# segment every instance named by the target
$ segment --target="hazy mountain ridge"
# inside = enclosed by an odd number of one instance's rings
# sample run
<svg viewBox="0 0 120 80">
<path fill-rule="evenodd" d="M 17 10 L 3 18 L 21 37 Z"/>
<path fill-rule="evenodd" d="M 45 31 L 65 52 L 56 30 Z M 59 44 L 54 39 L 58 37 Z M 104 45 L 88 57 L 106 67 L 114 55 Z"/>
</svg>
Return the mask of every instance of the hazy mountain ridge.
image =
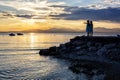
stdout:
<svg viewBox="0 0 120 80">
<path fill-rule="evenodd" d="M 76 33 L 87 32 L 84 30 L 79 30 L 68 28 L 51 28 L 46 30 L 36 29 L 29 30 L 19 31 L 7 31 L 10 32 L 30 32 L 43 33 Z M 94 32 L 102 32 L 107 33 L 105 32 L 110 33 L 112 32 L 113 33 L 120 33 L 120 28 L 115 28 L 111 29 L 102 27 L 96 27 L 98 28 L 94 28 Z"/>
<path fill-rule="evenodd" d="M 33 32 L 39 32 L 52 33 L 74 33 L 85 32 L 85 30 L 78 30 L 67 28 L 50 28 L 52 29 L 44 30 L 29 30 Z M 94 32 L 113 32 L 120 33 L 120 28 L 115 28 L 111 29 L 100 27 L 96 27 L 98 28 L 94 28 Z M 28 32 L 29 32 L 29 31 L 28 31 Z"/>
<path fill-rule="evenodd" d="M 102 27 L 98 27 L 94 29 L 94 32 L 113 32 L 120 33 L 120 28 L 115 28 L 111 29 Z"/>
</svg>

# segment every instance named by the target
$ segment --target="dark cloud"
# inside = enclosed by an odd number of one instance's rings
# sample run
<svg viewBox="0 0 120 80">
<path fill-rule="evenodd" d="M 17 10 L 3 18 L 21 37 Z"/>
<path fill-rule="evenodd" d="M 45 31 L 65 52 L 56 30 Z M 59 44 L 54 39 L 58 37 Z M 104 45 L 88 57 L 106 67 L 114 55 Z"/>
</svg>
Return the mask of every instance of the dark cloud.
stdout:
<svg viewBox="0 0 120 80">
<path fill-rule="evenodd" d="M 25 18 L 30 19 L 35 15 L 14 15 L 17 17 Z"/>
<path fill-rule="evenodd" d="M 14 16 L 9 12 L 1 11 L 0 9 L 0 19 L 10 18 L 14 18 Z"/>
<path fill-rule="evenodd" d="M 13 15 L 16 17 L 28 19 L 44 19 L 46 18 L 39 15 L 26 14 L 19 14 L 17 15 Z"/>
<path fill-rule="evenodd" d="M 84 20 L 88 19 L 93 20 L 107 20 L 116 22 L 120 22 L 120 9 L 118 8 L 113 8 L 99 9 L 91 9 L 85 8 L 71 7 L 66 7 L 65 11 L 67 12 L 71 12 L 71 14 L 65 14 L 55 15 L 50 15 L 53 16 L 53 17 L 58 19 L 59 18 L 63 18 L 67 20 L 82 20 L 80 19 Z"/>
<path fill-rule="evenodd" d="M 96 9 L 91 9 L 88 7 L 85 8 L 73 7 L 62 5 L 58 5 L 52 4 L 54 5 L 49 5 L 49 9 L 48 7 L 33 7 L 33 9 L 37 10 L 39 13 L 39 10 L 50 11 L 52 8 L 53 10 L 54 8 L 56 12 L 52 11 L 54 12 L 51 11 L 52 12 L 48 14 L 50 14 L 49 16 L 53 18 L 51 19 L 58 19 L 73 20 L 88 20 L 86 19 L 95 20 L 106 20 L 116 22 L 120 22 L 120 7 L 116 8 L 112 8 Z M 11 17 L 12 15 L 18 17 L 30 19 L 32 18 L 33 19 L 41 19 L 41 17 L 44 18 L 42 17 L 46 18 L 45 17 L 41 15 L 45 15 L 44 14 L 40 12 L 40 14 L 36 15 L 34 15 L 32 11 L 22 10 L 17 10 L 16 8 L 8 6 L 2 5 L 0 5 L 0 12 L 2 12 L 6 11 L 11 13 L 4 13 L 3 17 L 4 16 L 9 16 Z M 59 13 L 59 11 L 57 11 L 56 10 L 58 10 L 61 9 L 63 10 L 63 13 Z M 96 5 L 92 5 L 92 7 L 96 7 Z M 15 14 L 12 14 L 13 13 Z M 39 17 L 36 17 L 37 16 Z"/>
</svg>

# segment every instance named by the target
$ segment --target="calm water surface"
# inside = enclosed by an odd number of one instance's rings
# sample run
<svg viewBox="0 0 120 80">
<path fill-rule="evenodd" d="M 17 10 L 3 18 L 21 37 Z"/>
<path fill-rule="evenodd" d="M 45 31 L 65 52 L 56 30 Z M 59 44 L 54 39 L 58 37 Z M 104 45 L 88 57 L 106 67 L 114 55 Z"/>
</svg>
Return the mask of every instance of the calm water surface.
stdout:
<svg viewBox="0 0 120 80">
<path fill-rule="evenodd" d="M 84 75 L 77 75 L 73 73 L 67 68 L 69 64 L 67 61 L 63 60 L 56 59 L 49 57 L 45 57 L 38 55 L 39 49 L 47 48 L 51 46 L 57 46 L 61 43 L 65 43 L 65 42 L 69 41 L 69 39 L 74 37 L 78 35 L 83 35 L 79 33 L 75 34 L 67 34 L 69 33 L 64 34 L 44 33 L 27 33 L 22 36 L 12 36 L 14 37 L 7 35 L 10 33 L 0 33 L 0 80 L 23 80 L 27 79 L 41 80 L 87 80 L 86 76 Z"/>
<path fill-rule="evenodd" d="M 74 79 L 79 76 L 74 74 L 70 71 L 67 68 L 68 64 L 69 66 L 68 62 L 56 59 L 51 58 L 49 57 L 45 57 L 38 55 L 39 49 L 47 48 L 51 46 L 57 46 L 61 43 L 65 43 L 65 42 L 69 41 L 69 39 L 79 34 L 71 34 L 73 35 L 67 34 L 51 34 L 33 33 L 29 33 L 25 34 L 22 36 L 13 36 L 13 37 L 8 35 L 8 33 L 1 33 L 0 36 L 0 80 L 16 80 L 33 79 L 38 79 L 47 80 L 51 79 L 56 80 L 67 80 Z"/>
</svg>

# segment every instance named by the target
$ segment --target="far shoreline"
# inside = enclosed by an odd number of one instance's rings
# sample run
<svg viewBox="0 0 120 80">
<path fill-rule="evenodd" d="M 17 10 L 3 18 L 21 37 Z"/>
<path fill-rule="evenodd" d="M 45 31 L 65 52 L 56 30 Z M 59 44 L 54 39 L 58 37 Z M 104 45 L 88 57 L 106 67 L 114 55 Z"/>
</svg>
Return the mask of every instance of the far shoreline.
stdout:
<svg viewBox="0 0 120 80">
<path fill-rule="evenodd" d="M 24 34 L 29 33 L 40 33 L 43 34 L 41 33 L 46 34 L 50 34 L 48 33 L 53 34 L 80 34 L 80 36 L 85 35 L 86 35 L 85 32 L 25 32 L 19 31 L 13 32 L 15 31 L 12 31 L 8 32 L 0 32 L 0 34 L 7 33 L 20 33 L 18 32 L 22 33 L 26 33 Z M 120 34 L 120 32 L 94 32 L 94 35 L 92 36 L 118 36 L 116 35 Z"/>
</svg>

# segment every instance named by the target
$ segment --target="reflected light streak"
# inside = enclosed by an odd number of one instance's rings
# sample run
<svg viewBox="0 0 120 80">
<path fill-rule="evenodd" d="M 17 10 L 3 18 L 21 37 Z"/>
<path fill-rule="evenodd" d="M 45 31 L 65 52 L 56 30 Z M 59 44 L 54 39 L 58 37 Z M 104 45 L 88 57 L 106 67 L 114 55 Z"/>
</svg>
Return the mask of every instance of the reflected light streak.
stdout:
<svg viewBox="0 0 120 80">
<path fill-rule="evenodd" d="M 34 33 L 30 33 L 30 47 L 33 48 L 34 48 L 35 38 L 34 37 Z"/>
</svg>

